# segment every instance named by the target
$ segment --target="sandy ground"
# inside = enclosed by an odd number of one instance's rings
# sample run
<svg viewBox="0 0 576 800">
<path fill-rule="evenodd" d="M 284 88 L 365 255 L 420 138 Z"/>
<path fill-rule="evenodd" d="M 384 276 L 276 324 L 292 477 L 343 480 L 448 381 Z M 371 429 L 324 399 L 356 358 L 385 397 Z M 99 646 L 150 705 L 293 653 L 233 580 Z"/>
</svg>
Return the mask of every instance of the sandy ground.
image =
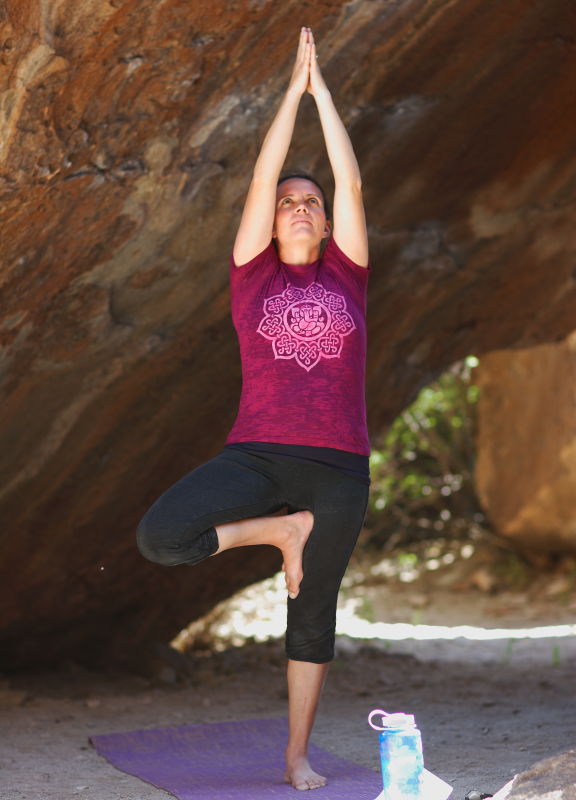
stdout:
<svg viewBox="0 0 576 800">
<path fill-rule="evenodd" d="M 454 786 L 452 800 L 461 800 L 470 788 L 494 793 L 514 775 L 536 761 L 576 746 L 576 695 L 575 690 L 576 636 L 526 639 L 516 632 L 482 640 L 393 638 L 399 629 L 390 627 L 390 637 L 366 640 L 341 635 L 313 736 L 316 745 L 378 771 L 377 735 L 366 724 L 367 713 L 374 708 L 414 713 L 422 731 L 426 766 Z M 160 800 L 170 795 L 111 767 L 88 745 L 90 735 L 158 726 L 283 715 L 286 708 L 282 643 L 277 639 L 216 653 L 187 656 L 182 669 L 167 662 L 150 678 L 117 674 L 93 674 L 73 665 L 57 673 L 6 677 L 0 683 L 0 799 L 5 800 Z M 467 623 L 490 629 L 573 624 L 576 616 L 572 580 L 565 571 L 542 578 L 535 590 L 509 591 L 490 584 L 490 570 L 479 563 L 467 566 L 467 573 L 445 567 L 408 584 L 393 578 L 360 587 L 353 573 L 343 594 L 343 614 L 360 599 L 374 624 L 385 616 L 395 622 L 430 626 Z M 433 628 L 417 628 L 429 633 Z"/>
</svg>

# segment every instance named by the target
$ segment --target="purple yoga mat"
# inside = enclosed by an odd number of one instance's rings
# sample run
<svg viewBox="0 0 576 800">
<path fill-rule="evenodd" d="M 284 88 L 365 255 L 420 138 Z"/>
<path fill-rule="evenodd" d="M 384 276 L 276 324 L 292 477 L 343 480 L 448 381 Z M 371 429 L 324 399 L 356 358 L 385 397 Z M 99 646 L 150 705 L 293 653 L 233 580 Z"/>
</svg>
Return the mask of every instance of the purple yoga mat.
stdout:
<svg viewBox="0 0 576 800">
<path fill-rule="evenodd" d="M 221 722 L 179 727 L 165 727 L 92 737 L 91 741 L 98 752 L 117 768 L 169 792 L 181 800 L 273 800 L 277 798 L 296 799 L 295 789 L 283 782 L 283 755 L 287 740 L 287 723 L 285 719 L 252 719 L 244 721 Z M 320 800 L 374 800 L 382 790 L 380 774 L 330 754 L 311 744 L 310 757 L 314 768 L 330 780 L 327 786 L 313 790 L 313 798 Z"/>
</svg>

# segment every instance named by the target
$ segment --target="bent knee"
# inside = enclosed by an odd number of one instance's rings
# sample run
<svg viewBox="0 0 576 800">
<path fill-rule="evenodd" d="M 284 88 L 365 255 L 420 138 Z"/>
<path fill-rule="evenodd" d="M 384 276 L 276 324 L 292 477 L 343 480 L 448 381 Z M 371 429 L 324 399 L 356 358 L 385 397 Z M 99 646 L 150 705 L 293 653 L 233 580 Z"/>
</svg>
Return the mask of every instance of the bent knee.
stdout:
<svg viewBox="0 0 576 800">
<path fill-rule="evenodd" d="M 159 526 L 155 522 L 152 514 L 149 512 L 142 519 L 138 525 L 136 532 L 136 538 L 137 546 L 142 556 L 151 562 L 166 566 L 171 566 L 181 563 L 181 554 L 171 546 L 166 536 L 166 532 Z"/>
<path fill-rule="evenodd" d="M 197 529 L 167 524 L 155 513 L 154 509 L 150 509 L 140 522 L 137 528 L 136 535 L 137 545 L 140 552 L 147 560 L 165 566 L 174 566 L 182 564 L 191 565 L 197 564 L 212 555 L 218 550 L 219 544 L 216 530 L 212 527 L 205 529 Z"/>
</svg>

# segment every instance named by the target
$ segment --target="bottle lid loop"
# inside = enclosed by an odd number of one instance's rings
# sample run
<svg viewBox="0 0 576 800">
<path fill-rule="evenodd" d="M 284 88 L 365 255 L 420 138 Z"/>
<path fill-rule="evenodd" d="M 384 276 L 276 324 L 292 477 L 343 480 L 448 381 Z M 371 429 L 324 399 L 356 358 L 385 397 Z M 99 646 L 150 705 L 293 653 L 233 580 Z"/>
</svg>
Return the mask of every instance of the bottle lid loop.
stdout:
<svg viewBox="0 0 576 800">
<path fill-rule="evenodd" d="M 374 730 L 381 731 L 389 729 L 394 729 L 411 728 L 415 727 L 415 719 L 413 715 L 401 713 L 390 713 L 380 709 L 375 709 L 368 715 L 368 723 Z M 374 716 L 381 716 L 381 725 L 379 726 L 372 721 Z"/>
</svg>

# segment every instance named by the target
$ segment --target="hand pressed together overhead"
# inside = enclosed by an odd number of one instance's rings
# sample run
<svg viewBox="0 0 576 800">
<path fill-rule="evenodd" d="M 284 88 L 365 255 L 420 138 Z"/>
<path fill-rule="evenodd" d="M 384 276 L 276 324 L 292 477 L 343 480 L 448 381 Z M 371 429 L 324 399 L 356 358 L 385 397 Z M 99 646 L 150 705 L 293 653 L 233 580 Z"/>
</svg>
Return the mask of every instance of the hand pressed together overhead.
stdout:
<svg viewBox="0 0 576 800">
<path fill-rule="evenodd" d="M 295 62 L 289 86 L 289 89 L 294 90 L 303 95 L 306 91 L 315 96 L 323 90 L 327 90 L 326 84 L 322 76 L 318 61 L 313 33 L 310 28 L 304 27 L 301 30 L 298 48 Z"/>
</svg>

